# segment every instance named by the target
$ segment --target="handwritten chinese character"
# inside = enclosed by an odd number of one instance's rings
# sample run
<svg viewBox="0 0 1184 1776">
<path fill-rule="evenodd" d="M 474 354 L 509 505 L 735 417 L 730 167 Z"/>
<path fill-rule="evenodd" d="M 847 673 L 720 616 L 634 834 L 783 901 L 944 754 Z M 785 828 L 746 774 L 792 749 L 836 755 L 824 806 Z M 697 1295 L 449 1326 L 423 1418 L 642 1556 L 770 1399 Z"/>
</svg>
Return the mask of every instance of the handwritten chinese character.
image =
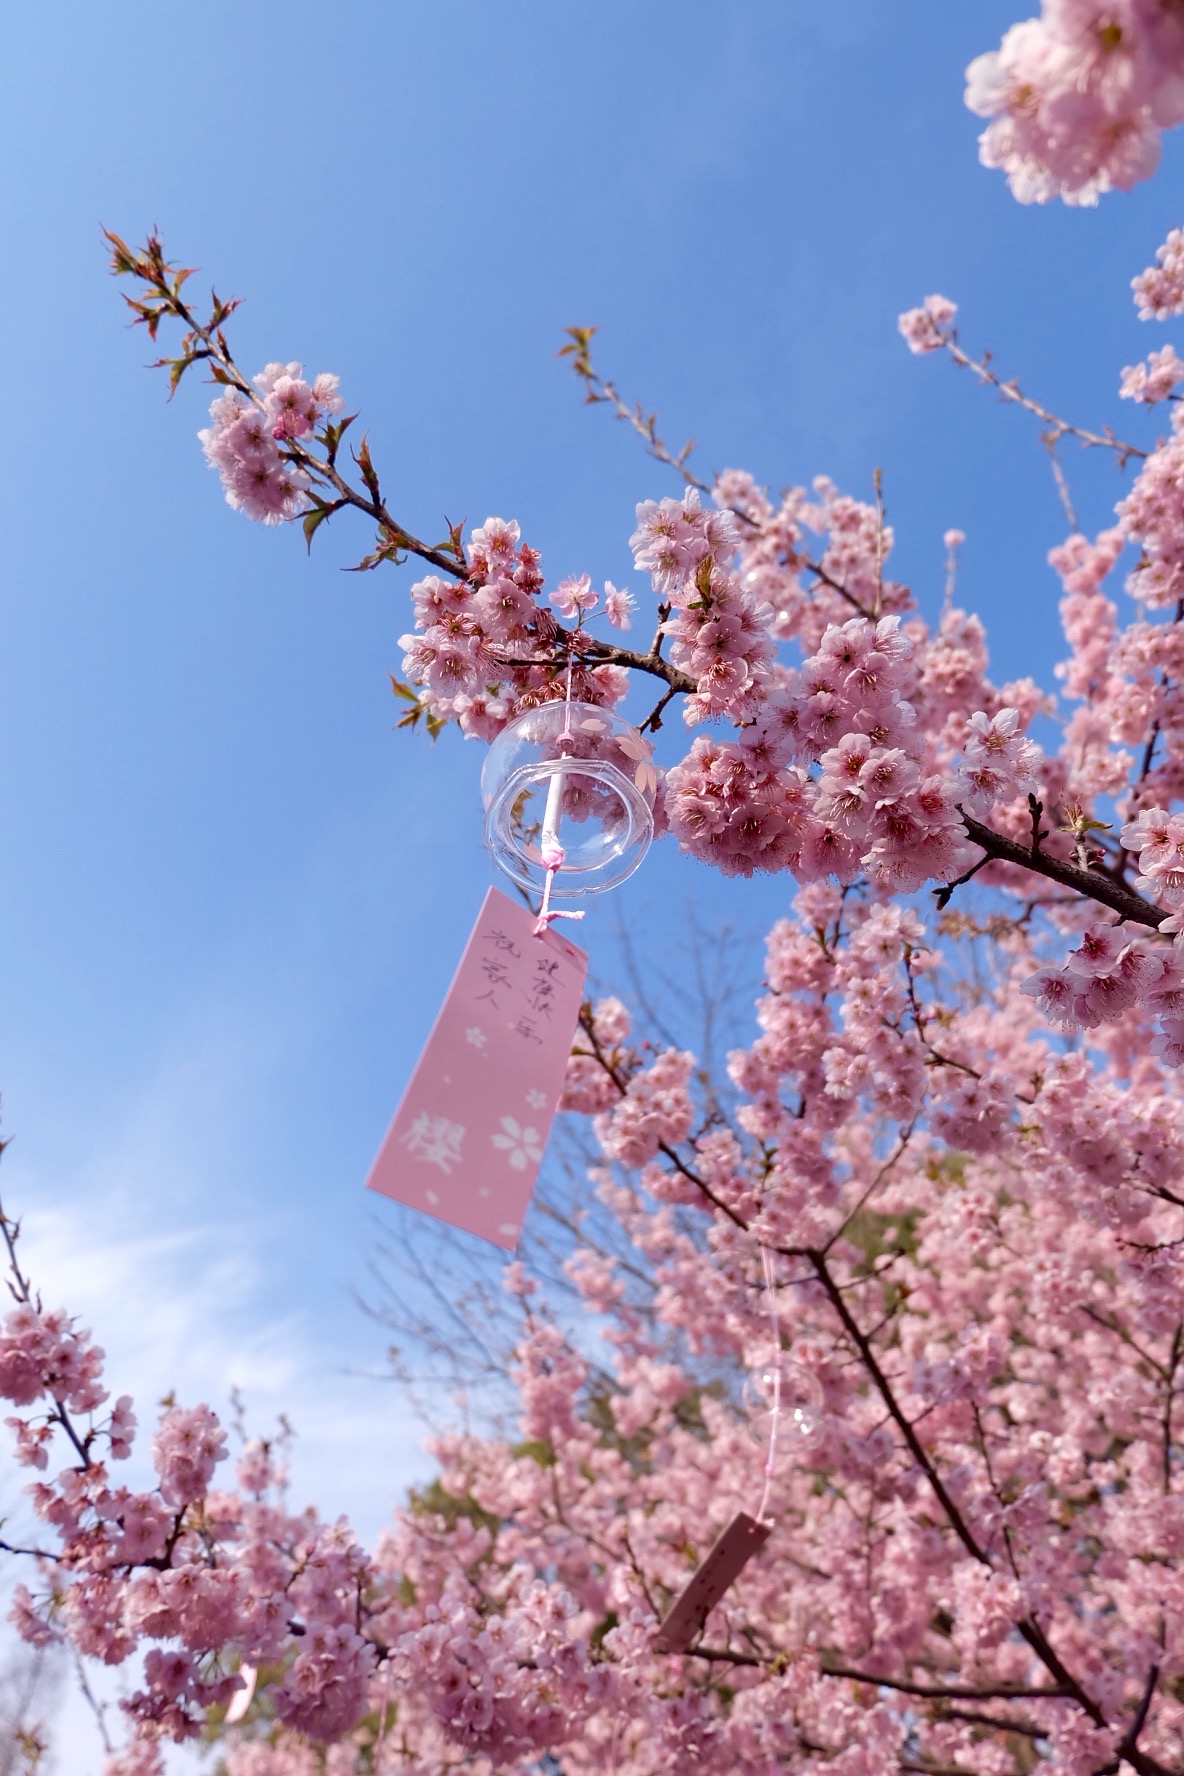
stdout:
<svg viewBox="0 0 1184 1776">
<path fill-rule="evenodd" d="M 516 959 L 521 959 L 521 952 L 516 943 L 503 931 L 496 929 L 486 934 L 487 940 L 493 944 L 495 948 L 502 952 L 507 953 Z"/>
<path fill-rule="evenodd" d="M 510 1030 L 526 1040 L 532 1041 L 541 1046 L 544 1039 L 536 1032 L 533 1019 L 524 1015 L 509 1024 Z"/>
<path fill-rule="evenodd" d="M 533 1012 L 550 1018 L 553 1008 L 552 1003 L 556 990 L 556 984 L 553 977 L 558 973 L 559 965 L 558 960 L 541 958 L 535 964 L 535 977 L 528 988 L 524 990 L 524 995 Z"/>
</svg>

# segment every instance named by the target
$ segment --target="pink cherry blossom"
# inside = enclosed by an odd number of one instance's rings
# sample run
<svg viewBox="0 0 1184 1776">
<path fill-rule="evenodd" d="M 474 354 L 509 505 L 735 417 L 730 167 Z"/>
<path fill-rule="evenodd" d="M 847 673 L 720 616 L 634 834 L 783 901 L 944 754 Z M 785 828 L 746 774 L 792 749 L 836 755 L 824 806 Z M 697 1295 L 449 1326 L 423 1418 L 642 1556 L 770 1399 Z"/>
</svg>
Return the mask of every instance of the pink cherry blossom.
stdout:
<svg viewBox="0 0 1184 1776">
<path fill-rule="evenodd" d="M 899 317 L 898 326 L 911 351 L 917 354 L 923 354 L 939 349 L 956 316 L 958 306 L 939 294 L 926 297 L 921 307 L 907 311 Z"/>
<path fill-rule="evenodd" d="M 628 630 L 631 626 L 631 618 L 636 602 L 631 594 L 625 589 L 618 589 L 610 582 L 606 582 L 605 591 L 605 609 L 609 620 L 617 629 Z"/>
<path fill-rule="evenodd" d="M 1021 734 L 1019 710 L 1005 707 L 990 719 L 981 710 L 970 717 L 956 785 L 969 812 L 982 816 L 988 813 L 995 802 L 1009 799 L 1039 786 L 1036 771 L 1041 758 L 1040 748 Z"/>
<path fill-rule="evenodd" d="M 1172 229 L 1157 252 L 1155 265 L 1138 274 L 1132 281 L 1140 318 L 1166 319 L 1184 312 L 1184 229 Z"/>
<path fill-rule="evenodd" d="M 1150 354 L 1147 365 L 1124 368 L 1122 375 L 1121 395 L 1149 405 L 1167 399 L 1184 380 L 1184 362 L 1178 356 L 1172 346 L 1168 345 Z"/>
<path fill-rule="evenodd" d="M 577 578 L 561 581 L 550 597 L 550 603 L 560 616 L 569 621 L 575 621 L 581 614 L 594 611 L 600 596 L 592 590 L 589 575 L 584 575 Z"/>
<path fill-rule="evenodd" d="M 1022 202 L 1044 202 L 1058 196 L 1069 204 L 1093 204 L 1105 191 L 1125 190 L 1153 173 L 1159 161 L 1162 131 L 1184 120 L 1184 27 L 1171 0 L 1044 0 L 1041 16 L 1010 27 L 997 51 L 979 56 L 967 70 L 966 104 L 989 122 L 979 141 L 982 163 L 1005 171 L 1012 193 Z"/>
</svg>

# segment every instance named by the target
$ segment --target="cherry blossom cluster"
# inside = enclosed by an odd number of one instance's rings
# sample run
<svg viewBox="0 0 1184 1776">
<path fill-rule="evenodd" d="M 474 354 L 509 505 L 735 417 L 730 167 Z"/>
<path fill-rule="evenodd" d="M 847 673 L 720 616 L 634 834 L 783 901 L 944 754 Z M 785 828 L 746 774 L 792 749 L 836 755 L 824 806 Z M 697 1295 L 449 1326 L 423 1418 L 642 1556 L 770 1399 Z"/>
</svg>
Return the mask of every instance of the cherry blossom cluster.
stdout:
<svg viewBox="0 0 1184 1776">
<path fill-rule="evenodd" d="M 613 1081 L 613 1070 L 621 1056 L 632 1027 L 628 1010 L 620 1000 L 614 997 L 600 1000 L 587 1008 L 583 1031 L 577 1037 L 569 1063 L 561 1106 L 564 1110 L 578 1110 L 588 1114 L 616 1105 L 618 1093 Z"/>
<path fill-rule="evenodd" d="M 773 647 L 768 631 L 768 613 L 731 569 L 739 534 L 735 517 L 729 509 L 703 509 L 696 488 L 688 488 L 681 500 L 644 501 L 637 508 L 637 528 L 630 540 L 636 570 L 649 574 L 657 597 L 676 614 L 664 627 L 671 638 L 671 660 L 696 680 L 696 690 L 686 706 L 686 720 L 693 723 L 723 714 L 739 721 L 759 707 L 770 672 Z"/>
<path fill-rule="evenodd" d="M 1172 229 L 1157 252 L 1156 263 L 1139 274 L 1131 281 L 1140 317 L 1144 319 L 1153 318 L 1162 320 L 1184 313 L 1184 229 Z"/>
<path fill-rule="evenodd" d="M 1063 967 L 1045 966 L 1021 988 L 1036 999 L 1044 1015 L 1070 1029 L 1093 1029 L 1119 1016 L 1138 1002 L 1154 1007 L 1159 997 L 1157 990 L 1165 978 L 1165 962 L 1137 941 L 1127 941 L 1124 931 L 1114 926 L 1096 925 L 1086 930 L 1078 947 L 1071 951 Z M 1171 966 L 1166 975 L 1168 995 L 1178 1000 L 1182 978 L 1177 966 Z"/>
<path fill-rule="evenodd" d="M 926 297 L 921 306 L 903 313 L 898 319 L 898 327 L 910 350 L 918 356 L 941 349 L 957 314 L 957 305 L 940 295 Z"/>
<path fill-rule="evenodd" d="M 90 1342 L 90 1334 L 77 1328 L 63 1312 L 44 1312 L 32 1304 L 22 1304 L 9 1314 L 0 1333 L 0 1384 L 4 1398 L 25 1407 L 45 1397 L 76 1412 L 92 1412 L 107 1398 L 101 1382 L 103 1351 Z M 34 1465 L 45 1466 L 39 1459 Z"/>
<path fill-rule="evenodd" d="M 199 1733 L 212 1707 L 224 1706 L 242 1685 L 234 1666 L 277 1659 L 286 1669 L 271 1698 L 278 1718 L 322 1742 L 352 1729 L 365 1710 L 375 1648 L 356 1629 L 357 1588 L 365 1563 L 349 1532 L 285 1513 L 274 1500 L 278 1474 L 263 1444 L 247 1445 L 238 1475 L 249 1497 L 213 1491 L 214 1472 L 227 1453 L 226 1434 L 208 1406 L 170 1407 L 162 1413 L 151 1450 L 157 1486 L 138 1492 L 115 1483 L 108 1464 L 130 1457 L 137 1424 L 125 1396 L 105 1418 L 95 1416 L 108 1397 L 102 1383 L 102 1352 L 61 1312 L 44 1312 L 31 1297 L 7 1316 L 0 1331 L 0 1393 L 24 1411 L 6 1421 L 15 1434 L 18 1459 L 47 1474 L 30 1489 L 33 1510 L 56 1544 L 43 1552 L 43 1593 L 18 1585 L 12 1615 L 19 1632 L 35 1646 L 66 1639 L 84 1656 L 119 1664 L 141 1654 L 142 1677 L 123 1705 L 140 1747 L 111 1765 L 112 1776 L 159 1769 L 150 1748 L 162 1739 L 184 1740 Z M 63 1439 L 76 1464 L 52 1472 L 49 1457 L 61 1457 Z"/>
<path fill-rule="evenodd" d="M 540 600 L 544 584 L 538 552 L 521 541 L 518 524 L 491 517 L 470 535 L 467 575 L 456 578 L 429 575 L 411 588 L 417 629 L 401 637 L 403 673 L 421 692 L 421 703 L 439 720 L 455 720 L 466 735 L 489 741 L 520 711 L 566 694 L 567 674 L 552 663 L 560 628 L 550 608 Z M 617 666 L 591 664 L 572 655 L 572 695 L 575 700 L 611 708 L 626 693 L 627 677 Z M 549 601 L 566 619 L 582 623 L 601 602 L 586 577 L 561 583 Z M 604 611 L 615 627 L 628 627 L 632 602 L 628 593 L 608 584 L 604 594 Z"/>
<path fill-rule="evenodd" d="M 1020 711 L 1006 707 L 989 720 L 981 711 L 972 715 L 957 778 L 960 802 L 976 816 L 986 816 L 997 801 L 1013 801 L 1019 794 L 1033 792 L 1038 786 L 1037 768 L 1043 758 L 1040 748 L 1020 732 Z"/>
<path fill-rule="evenodd" d="M 779 686 L 766 699 L 756 720 L 742 727 L 736 742 L 697 739 L 688 758 L 666 774 L 665 814 L 671 831 L 688 851 L 733 875 L 789 868 L 801 882 L 831 874 L 849 881 L 862 869 L 887 888 L 915 888 L 932 879 L 949 880 L 970 860 L 957 799 L 971 794 L 967 777 L 924 770 L 936 758 L 901 687 L 915 676 L 912 642 L 900 632 L 899 618 L 891 615 L 874 624 L 864 617 L 830 625 L 799 671 L 781 672 Z M 982 769 L 978 799 L 1008 799 L 1030 781 L 1034 746 L 1017 734 L 1019 712 L 994 717 L 1008 725 L 1006 747 L 993 740 L 998 762 L 993 776 Z M 971 728 L 966 769 L 978 764 L 979 732 Z M 984 734 L 997 733 L 981 714 Z"/>
<path fill-rule="evenodd" d="M 1178 386 L 1184 381 L 1184 362 L 1178 356 L 1172 346 L 1168 345 L 1150 354 L 1147 364 L 1123 369 L 1121 395 L 1148 405 L 1152 405 L 1170 397 Z"/>
<path fill-rule="evenodd" d="M 637 1081 L 630 1081 L 610 1112 L 597 1121 L 598 1142 L 606 1155 L 632 1168 L 642 1168 L 665 1146 L 676 1146 L 688 1137 L 694 1120 L 694 1108 L 689 1088 L 696 1058 L 687 1051 L 665 1050 Z"/>
<path fill-rule="evenodd" d="M 1181 516 L 1180 497 L 1184 482 L 1184 410 L 1178 405 L 1172 410 L 1173 434 L 1148 456 L 1127 498 L 1117 508 L 1126 535 L 1140 545 L 1141 557 L 1127 584 L 1131 594 L 1150 609 L 1167 609 L 1184 596 L 1184 520 Z"/>
<path fill-rule="evenodd" d="M 1127 189 L 1153 173 L 1160 159 L 1162 132 L 1184 120 L 1184 24 L 1174 0 L 1044 0 L 1040 17 L 1011 26 L 997 51 L 978 56 L 967 70 L 966 103 L 973 112 L 990 120 L 979 141 L 982 164 L 1004 171 L 1013 194 L 1021 203 L 1044 202 L 1059 196 L 1068 204 L 1095 204 L 1100 193 Z"/>
<path fill-rule="evenodd" d="M 460 1579 L 448 1585 L 424 1626 L 403 1635 L 396 1644 L 393 1665 L 395 1681 L 427 1704 L 449 1742 L 501 1769 L 568 1742 L 590 1713 L 607 1701 L 613 1685 L 611 1668 L 594 1663 L 585 1641 L 571 1630 L 580 1613 L 573 1598 L 537 1579 L 524 1567 L 510 1572 L 500 1611 L 492 1617 L 478 1608 L 470 1584 Z"/>
<path fill-rule="evenodd" d="M 198 433 L 209 465 L 219 472 L 229 505 L 253 519 L 272 525 L 290 520 L 304 510 L 311 479 L 285 448 L 286 442 L 308 436 L 323 422 L 344 410 L 337 376 L 320 374 L 311 385 L 304 380 L 299 362 L 286 364 L 270 363 L 254 380 L 259 399 L 253 399 L 237 387 L 227 388 L 210 406 L 212 425 Z"/>
</svg>

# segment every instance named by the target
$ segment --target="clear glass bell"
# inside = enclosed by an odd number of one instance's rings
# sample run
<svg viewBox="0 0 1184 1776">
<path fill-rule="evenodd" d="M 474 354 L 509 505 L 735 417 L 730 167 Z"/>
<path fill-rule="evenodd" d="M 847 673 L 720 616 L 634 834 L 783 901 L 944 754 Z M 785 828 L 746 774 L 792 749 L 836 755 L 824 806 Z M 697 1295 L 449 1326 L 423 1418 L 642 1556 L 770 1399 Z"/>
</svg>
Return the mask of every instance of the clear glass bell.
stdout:
<svg viewBox="0 0 1184 1776">
<path fill-rule="evenodd" d="M 544 857 L 563 857 L 554 874 L 551 898 L 568 898 L 614 887 L 636 870 L 651 843 L 657 779 L 648 742 L 612 711 L 589 704 L 556 700 L 524 712 L 505 728 L 489 749 L 482 774 L 486 842 L 500 868 L 519 886 L 541 893 L 548 873 Z"/>
<path fill-rule="evenodd" d="M 745 1379 L 742 1396 L 742 1406 L 752 1440 L 765 1449 L 775 1445 L 777 1453 L 811 1448 L 819 1441 L 824 1427 L 823 1393 L 816 1376 L 791 1359 L 785 1357 L 778 1369 L 770 1361 L 750 1372 Z"/>
</svg>

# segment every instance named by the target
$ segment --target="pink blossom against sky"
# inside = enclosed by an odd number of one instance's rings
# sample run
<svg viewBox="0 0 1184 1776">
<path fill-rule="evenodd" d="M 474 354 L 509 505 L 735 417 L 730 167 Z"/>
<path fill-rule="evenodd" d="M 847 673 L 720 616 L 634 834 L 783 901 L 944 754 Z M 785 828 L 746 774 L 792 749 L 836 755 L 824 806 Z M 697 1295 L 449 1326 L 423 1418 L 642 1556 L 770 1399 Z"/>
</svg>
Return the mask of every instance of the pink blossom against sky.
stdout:
<svg viewBox="0 0 1184 1776">
<path fill-rule="evenodd" d="M 1114 366 L 1140 364 L 1171 332 L 1139 323 L 1128 287 L 1179 218 L 1181 144 L 1169 136 L 1159 178 L 1092 211 L 1023 210 L 976 160 L 977 121 L 962 106 L 962 70 L 1017 18 L 1015 6 L 917 0 L 907 19 L 868 0 L 719 10 L 700 0 L 659 0 L 646 13 L 664 48 L 659 61 L 636 55 L 639 8 L 618 0 L 588 9 L 464 4 L 326 11 L 303 1 L 205 9 L 218 54 L 193 71 L 187 22 L 141 0 L 113 10 L 67 4 L 10 19 L 0 85 L 7 275 L 0 293 L 9 411 L 0 451 L 4 495 L 0 1055 L 12 1200 L 68 1216 L 96 1241 L 129 1213 L 97 1155 L 126 1156 L 139 1216 L 161 1238 L 199 1228 L 207 1258 L 230 1240 L 250 1259 L 242 1337 L 288 1322 L 300 1357 L 326 1373 L 380 1361 L 383 1337 L 350 1302 L 374 1216 L 360 1184 L 452 969 L 486 876 L 476 783 L 483 753 L 447 734 L 433 750 L 396 734 L 385 674 L 410 623 L 406 576 L 342 577 L 354 539 L 322 533 L 310 564 L 297 540 L 238 523 L 203 470 L 195 438 L 209 399 L 194 383 L 168 413 L 103 271 L 100 220 L 135 238 L 156 222 L 177 254 L 249 301 L 236 326 L 246 364 L 293 359 L 339 371 L 410 522 L 443 536 L 444 519 L 513 513 L 555 579 L 584 572 L 641 593 L 629 546 L 635 500 L 679 491 L 605 415 L 585 409 L 554 353 L 566 324 L 596 321 L 604 367 L 661 415 L 674 442 L 696 435 L 704 474 L 739 461 L 776 485 L 825 473 L 864 498 L 882 466 L 900 574 L 931 619 L 941 608 L 946 530 L 959 527 L 958 600 L 988 618 L 995 678 L 1048 670 L 1060 653 L 1056 580 L 1044 558 L 1066 529 L 1033 429 L 939 359 L 909 356 L 895 318 L 935 289 L 958 301 L 961 332 L 1057 411 L 1153 439 L 1158 415 L 1119 399 Z M 665 849 L 585 927 L 601 973 L 613 977 L 618 915 L 642 942 L 663 943 L 693 894 L 705 919 L 735 920 L 756 936 L 785 902 L 784 882 L 729 884 Z M 1105 526 L 1122 487 L 1109 461 L 1064 454 L 1085 529 Z M 223 1404 L 223 1350 L 199 1384 Z M 145 150 L 145 108 L 168 123 Z M 304 97 L 276 120 L 275 94 Z"/>
</svg>

